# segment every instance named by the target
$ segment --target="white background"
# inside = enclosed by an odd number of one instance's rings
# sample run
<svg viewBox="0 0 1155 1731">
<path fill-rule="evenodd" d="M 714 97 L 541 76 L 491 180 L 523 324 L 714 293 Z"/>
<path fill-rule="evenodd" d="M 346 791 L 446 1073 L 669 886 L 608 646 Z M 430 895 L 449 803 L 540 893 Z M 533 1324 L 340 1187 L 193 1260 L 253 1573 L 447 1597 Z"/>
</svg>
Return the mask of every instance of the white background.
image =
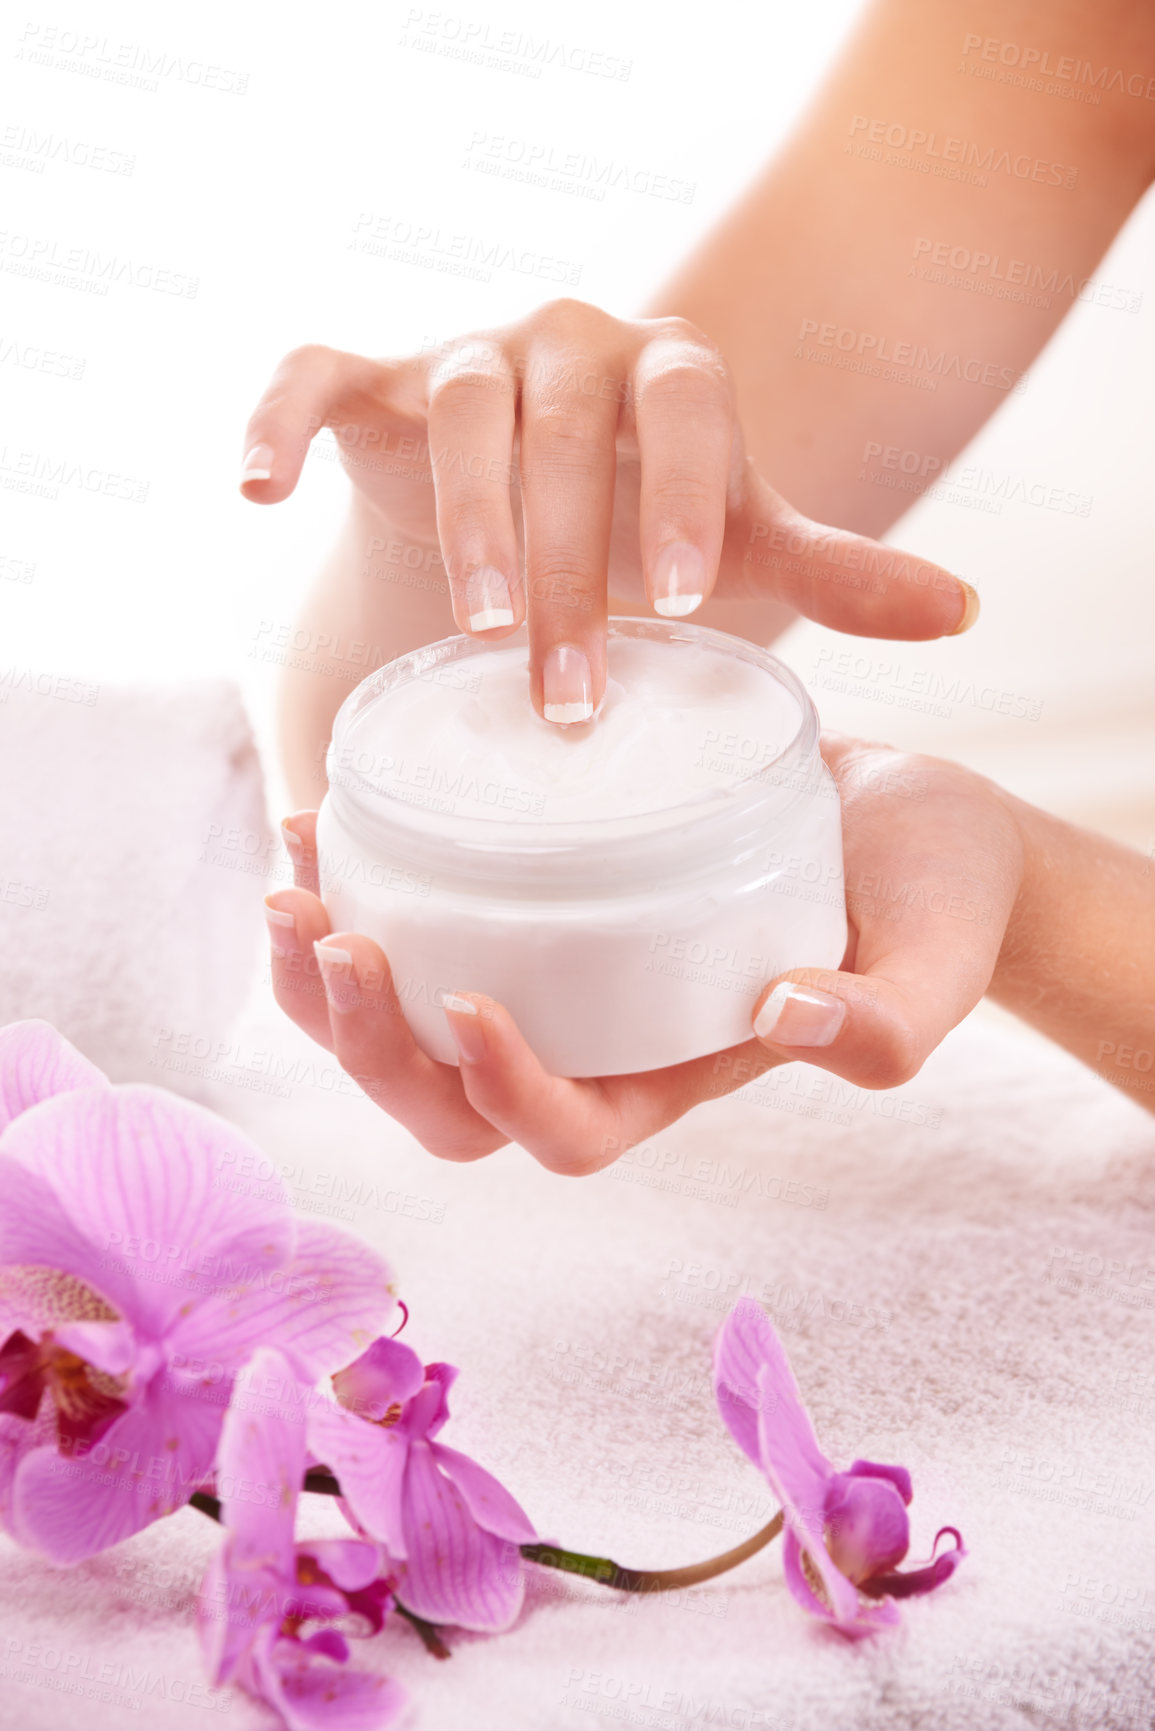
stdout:
<svg viewBox="0 0 1155 1731">
<path fill-rule="evenodd" d="M 254 656 L 268 622 L 286 623 L 335 523 L 344 482 L 327 449 L 311 459 L 298 495 L 273 511 L 245 504 L 235 487 L 244 419 L 283 350 L 305 341 L 394 354 L 521 312 L 563 291 L 632 314 L 785 135 L 857 10 L 849 1 L 662 7 L 499 3 L 447 12 L 362 3 L 323 9 L 208 4 L 179 11 L 108 4 L 11 11 L 0 38 L 3 109 L 0 362 L 1 672 L 14 666 L 134 682 L 227 672 L 240 679 L 264 739 L 274 670 Z M 868 699 L 818 682 L 834 637 L 805 624 L 781 644 L 835 726 L 968 759 L 1032 798 L 1152 846 L 1155 600 L 1150 553 L 1155 212 L 1147 201 L 1097 274 L 1145 295 L 1139 314 L 1079 305 L 1015 399 L 1008 400 L 966 458 L 990 470 L 1093 497 L 1086 519 L 1014 501 L 993 515 L 970 508 L 960 493 L 919 504 L 894 536 L 972 579 L 983 594 L 983 621 L 967 639 L 939 646 L 864 646 L 900 664 L 898 679 L 867 676 Z M 477 137 L 504 135 L 511 153 L 585 154 L 694 187 L 690 203 L 617 188 L 596 199 L 475 171 Z M 568 284 L 505 265 L 483 282 L 431 268 L 459 236 L 566 264 Z M 578 60 L 629 71 L 621 79 L 566 67 L 559 52 L 536 78 L 453 55 L 520 30 Z M 58 484 L 56 498 L 20 491 L 22 473 L 60 463 L 148 484 L 143 503 Z M 417 264 L 356 251 L 357 220 L 368 214 L 431 231 Z M 943 716 L 884 697 L 916 688 L 927 668 L 963 682 Z M 61 263 L 75 248 L 90 255 L 81 276 L 107 293 L 25 275 L 29 259 Z M 982 706 L 1006 692 L 1042 714 L 1001 720 Z M 28 367 L 42 351 L 69 357 L 78 379 Z M 130 174 L 85 164 L 95 151 Z"/>
</svg>

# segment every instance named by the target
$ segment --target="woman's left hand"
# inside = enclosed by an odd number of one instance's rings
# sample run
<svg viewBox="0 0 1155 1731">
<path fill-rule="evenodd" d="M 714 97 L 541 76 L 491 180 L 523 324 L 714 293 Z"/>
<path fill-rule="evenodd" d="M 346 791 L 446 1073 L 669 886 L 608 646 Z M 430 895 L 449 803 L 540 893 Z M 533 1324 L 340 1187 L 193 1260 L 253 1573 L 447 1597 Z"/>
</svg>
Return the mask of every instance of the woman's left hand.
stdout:
<svg viewBox="0 0 1155 1731">
<path fill-rule="evenodd" d="M 334 932 L 318 894 L 314 813 L 300 813 L 285 825 L 298 887 L 268 896 L 274 994 L 291 1019 L 331 1052 L 371 1099 L 439 1157 L 462 1161 L 484 1157 L 512 1140 L 551 1170 L 568 1175 L 592 1174 L 704 1101 L 731 1092 L 773 1067 L 801 1059 L 872 1090 L 898 1087 L 913 1077 L 940 1041 L 980 1000 L 991 981 L 1022 878 L 1025 847 L 1013 800 L 983 778 L 957 765 L 827 734 L 821 746 L 841 796 L 850 941 L 840 971 L 797 969 L 769 983 L 755 1006 L 751 1039 L 736 1047 L 660 1070 L 594 1079 L 555 1078 L 543 1069 L 506 1010 L 463 982 L 445 1015 L 460 1054 L 460 1068 L 438 1063 L 420 1050 L 406 1022 L 383 951 L 366 936 Z"/>
</svg>

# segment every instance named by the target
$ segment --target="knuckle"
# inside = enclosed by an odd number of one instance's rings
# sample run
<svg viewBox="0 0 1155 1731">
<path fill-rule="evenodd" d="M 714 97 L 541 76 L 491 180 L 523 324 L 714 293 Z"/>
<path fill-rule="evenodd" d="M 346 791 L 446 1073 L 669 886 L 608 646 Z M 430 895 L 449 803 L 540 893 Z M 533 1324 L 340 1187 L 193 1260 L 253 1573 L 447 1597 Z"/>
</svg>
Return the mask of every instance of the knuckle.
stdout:
<svg viewBox="0 0 1155 1731">
<path fill-rule="evenodd" d="M 286 354 L 281 363 L 282 368 L 301 368 L 318 364 L 327 364 L 335 358 L 337 351 L 326 345 L 320 344 L 303 344 L 295 347 Z"/>
<path fill-rule="evenodd" d="M 922 1067 L 923 1055 L 920 1042 L 913 1029 L 903 1022 L 890 1026 L 874 1060 L 870 1085 L 873 1089 L 884 1090 L 901 1086 L 913 1079 Z"/>
<path fill-rule="evenodd" d="M 514 388 L 511 376 L 500 368 L 461 365 L 452 367 L 440 367 L 429 377 L 428 398 L 431 412 L 466 413 L 488 405 L 496 400 L 503 401 L 512 397 Z"/>
<path fill-rule="evenodd" d="M 653 503 L 663 506 L 673 506 L 679 519 L 686 520 L 704 515 L 709 509 L 724 502 L 724 488 L 717 483 L 692 471 L 672 470 L 654 479 L 649 489 Z"/>
<path fill-rule="evenodd" d="M 593 305 L 572 297 L 559 297 L 545 303 L 530 316 L 529 323 L 549 330 L 597 320 L 606 320 L 610 317 Z"/>
</svg>

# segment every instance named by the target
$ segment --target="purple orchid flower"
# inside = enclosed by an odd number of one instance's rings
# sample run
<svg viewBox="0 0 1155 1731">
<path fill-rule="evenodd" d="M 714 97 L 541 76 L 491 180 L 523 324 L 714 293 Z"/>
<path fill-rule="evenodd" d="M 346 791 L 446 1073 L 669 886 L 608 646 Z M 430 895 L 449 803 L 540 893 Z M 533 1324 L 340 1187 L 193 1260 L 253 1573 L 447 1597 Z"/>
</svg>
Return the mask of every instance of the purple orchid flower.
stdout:
<svg viewBox="0 0 1155 1731">
<path fill-rule="evenodd" d="M 381 1630 L 392 1600 L 388 1582 L 379 1578 L 383 1557 L 380 1547 L 356 1538 L 294 1542 L 294 1522 L 307 1456 L 303 1417 L 310 1390 L 300 1386 L 280 1410 L 251 1413 L 243 1399 L 231 1406 L 224 1419 L 216 1463 L 226 1537 L 203 1582 L 199 1602 L 200 1635 L 214 1686 L 233 1682 L 276 1710 L 290 1731 L 366 1731 L 389 1724 L 402 1709 L 406 1697 L 398 1685 L 383 1675 L 346 1668 L 350 1650 L 345 1635 L 331 1624 L 359 1617 L 370 1635 Z M 291 1364 L 273 1349 L 261 1349 L 249 1364 L 253 1381 L 291 1388 L 294 1381 Z M 309 1624 L 322 1625 L 309 1635 L 301 1632 Z"/>
<path fill-rule="evenodd" d="M 942 1528 L 928 1564 L 901 1573 L 896 1567 L 908 1553 L 911 1480 L 906 1468 L 856 1460 L 847 1472 L 838 1472 L 822 1453 L 783 1348 L 762 1309 L 751 1299 L 740 1299 L 719 1331 L 715 1351 L 715 1388 L 722 1416 L 739 1447 L 764 1472 L 785 1514 L 784 1567 L 789 1590 L 804 1609 L 827 1620 L 848 1636 L 862 1636 L 899 1620 L 896 1599 L 929 1592 L 948 1580 L 966 1553 L 957 1529 Z M 953 1548 L 938 1556 L 938 1544 L 945 1533 L 956 1541 Z"/>
<path fill-rule="evenodd" d="M 61 1562 L 77 1561 L 120 1541 L 183 1504 L 211 1469 L 235 1371 L 260 1343 L 281 1347 L 305 1381 L 333 1370 L 376 1336 L 394 1304 L 387 1265 L 367 1247 L 333 1229 L 293 1219 L 287 1196 L 275 1181 L 251 1196 L 219 1181 L 257 1151 L 233 1127 L 203 1109 L 149 1087 L 115 1086 L 45 1023 L 28 1022 L 0 1030 L 0 1522 L 17 1541 Z"/>
<path fill-rule="evenodd" d="M 359 1359 L 331 1378 L 339 1405 L 319 1404 L 310 1411 L 308 1445 L 339 1479 L 346 1511 L 355 1527 L 381 1543 L 398 1572 L 398 1595 L 406 1608 L 428 1621 L 481 1631 L 508 1629 L 520 1611 L 524 1593 L 524 1566 L 517 1547 L 538 1537 L 521 1507 L 497 1480 L 466 1455 L 434 1439 L 448 1418 L 447 1393 L 458 1372 L 448 1364 L 423 1365 L 417 1353 L 394 1339 L 378 1338 Z"/>
</svg>

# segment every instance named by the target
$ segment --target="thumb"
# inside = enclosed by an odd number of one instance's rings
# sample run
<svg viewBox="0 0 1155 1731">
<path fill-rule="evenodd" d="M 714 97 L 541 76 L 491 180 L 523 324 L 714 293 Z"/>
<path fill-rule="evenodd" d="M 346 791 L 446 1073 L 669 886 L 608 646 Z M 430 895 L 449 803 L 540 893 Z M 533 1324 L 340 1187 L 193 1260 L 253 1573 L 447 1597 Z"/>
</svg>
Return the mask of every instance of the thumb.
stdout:
<svg viewBox="0 0 1155 1731">
<path fill-rule="evenodd" d="M 973 1009 L 985 991 L 994 963 L 984 942 L 980 955 L 943 955 L 941 947 L 915 945 L 880 958 L 866 974 L 798 969 L 772 983 L 758 1004 L 752 1025 L 756 1039 L 783 1059 L 808 1062 L 867 1089 L 892 1089 L 912 1079 L 947 1033 Z"/>
</svg>

